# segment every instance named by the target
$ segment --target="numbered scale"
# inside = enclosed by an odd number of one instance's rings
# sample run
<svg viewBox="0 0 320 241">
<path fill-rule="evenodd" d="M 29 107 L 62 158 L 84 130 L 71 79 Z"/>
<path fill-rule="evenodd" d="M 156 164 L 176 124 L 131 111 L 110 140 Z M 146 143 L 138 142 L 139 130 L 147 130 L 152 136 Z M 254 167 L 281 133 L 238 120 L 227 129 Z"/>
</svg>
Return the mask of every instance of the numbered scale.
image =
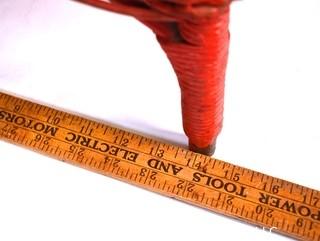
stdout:
<svg viewBox="0 0 320 241">
<path fill-rule="evenodd" d="M 33 150 L 65 162 L 79 166 L 104 175 L 110 176 L 164 195 L 190 203 L 215 212 L 220 213 L 299 240 L 307 240 L 320 241 L 320 192 L 303 186 L 292 183 L 206 156 L 189 151 L 179 147 L 163 143 L 97 122 L 8 95 L 0 92 L 0 135 L 1 139 Z"/>
</svg>

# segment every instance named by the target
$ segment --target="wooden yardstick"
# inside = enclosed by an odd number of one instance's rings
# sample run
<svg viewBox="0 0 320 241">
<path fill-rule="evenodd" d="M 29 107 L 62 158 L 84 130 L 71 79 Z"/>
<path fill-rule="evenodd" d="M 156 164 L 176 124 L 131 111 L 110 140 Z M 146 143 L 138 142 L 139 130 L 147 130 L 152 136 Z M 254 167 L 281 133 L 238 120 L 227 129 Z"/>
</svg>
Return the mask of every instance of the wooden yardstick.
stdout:
<svg viewBox="0 0 320 241">
<path fill-rule="evenodd" d="M 176 146 L 163 143 L 100 123 L 11 96 L 0 92 L 0 139 L 25 147 L 59 160 L 85 168 L 104 175 L 110 176 L 164 195 L 171 197 L 250 223 L 299 240 L 307 240 L 320 241 L 320 192 L 303 186 L 292 183 L 206 156 L 194 153 Z"/>
</svg>

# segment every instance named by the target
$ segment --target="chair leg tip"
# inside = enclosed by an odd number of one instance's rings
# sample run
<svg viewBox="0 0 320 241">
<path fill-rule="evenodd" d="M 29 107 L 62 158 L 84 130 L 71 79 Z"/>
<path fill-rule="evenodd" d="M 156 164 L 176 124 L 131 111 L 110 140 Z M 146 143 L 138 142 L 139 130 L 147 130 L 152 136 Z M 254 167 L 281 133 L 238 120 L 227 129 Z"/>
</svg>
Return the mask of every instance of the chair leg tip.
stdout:
<svg viewBox="0 0 320 241">
<path fill-rule="evenodd" d="M 216 147 L 216 143 L 214 140 L 214 142 L 206 147 L 199 147 L 190 142 L 189 143 L 189 150 L 190 150 L 197 153 L 203 154 L 208 156 L 212 156 L 214 154 Z"/>
</svg>

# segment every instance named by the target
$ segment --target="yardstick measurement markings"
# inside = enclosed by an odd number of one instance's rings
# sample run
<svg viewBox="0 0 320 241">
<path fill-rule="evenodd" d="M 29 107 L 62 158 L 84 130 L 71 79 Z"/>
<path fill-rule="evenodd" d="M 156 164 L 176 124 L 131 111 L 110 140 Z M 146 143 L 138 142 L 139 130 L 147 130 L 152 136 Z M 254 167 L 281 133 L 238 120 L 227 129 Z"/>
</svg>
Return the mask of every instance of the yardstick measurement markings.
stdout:
<svg viewBox="0 0 320 241">
<path fill-rule="evenodd" d="M 166 144 L 74 115 L 60 111 L 11 96 L 0 92 L 0 138 L 9 142 L 20 145 L 62 161 L 77 165 L 101 174 L 110 176 L 162 194 L 171 197 L 229 216 L 233 217 L 275 232 L 300 240 L 307 240 L 320 241 L 320 195 L 319 191 L 308 188 L 212 158 L 191 152 L 181 148 Z"/>
</svg>

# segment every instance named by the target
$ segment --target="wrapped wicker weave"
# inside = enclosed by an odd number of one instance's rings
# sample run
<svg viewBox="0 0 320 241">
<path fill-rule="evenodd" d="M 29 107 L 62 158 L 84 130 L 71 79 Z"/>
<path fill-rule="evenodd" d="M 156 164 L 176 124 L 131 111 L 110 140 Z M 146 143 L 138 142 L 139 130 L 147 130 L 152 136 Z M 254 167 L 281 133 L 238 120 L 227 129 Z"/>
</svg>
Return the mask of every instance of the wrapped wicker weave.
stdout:
<svg viewBox="0 0 320 241">
<path fill-rule="evenodd" d="M 78 0 L 78 1 L 111 11 L 133 16 L 151 29 L 155 34 L 159 43 L 167 55 L 173 67 L 178 78 L 181 91 L 181 95 L 183 122 L 184 130 L 189 139 L 189 146 L 191 150 L 210 155 L 214 152 L 216 139 L 222 127 L 225 72 L 227 63 L 229 43 L 229 33 L 228 29 L 230 4 L 232 0 L 112 0 L 108 1 L 102 0 Z"/>
</svg>

